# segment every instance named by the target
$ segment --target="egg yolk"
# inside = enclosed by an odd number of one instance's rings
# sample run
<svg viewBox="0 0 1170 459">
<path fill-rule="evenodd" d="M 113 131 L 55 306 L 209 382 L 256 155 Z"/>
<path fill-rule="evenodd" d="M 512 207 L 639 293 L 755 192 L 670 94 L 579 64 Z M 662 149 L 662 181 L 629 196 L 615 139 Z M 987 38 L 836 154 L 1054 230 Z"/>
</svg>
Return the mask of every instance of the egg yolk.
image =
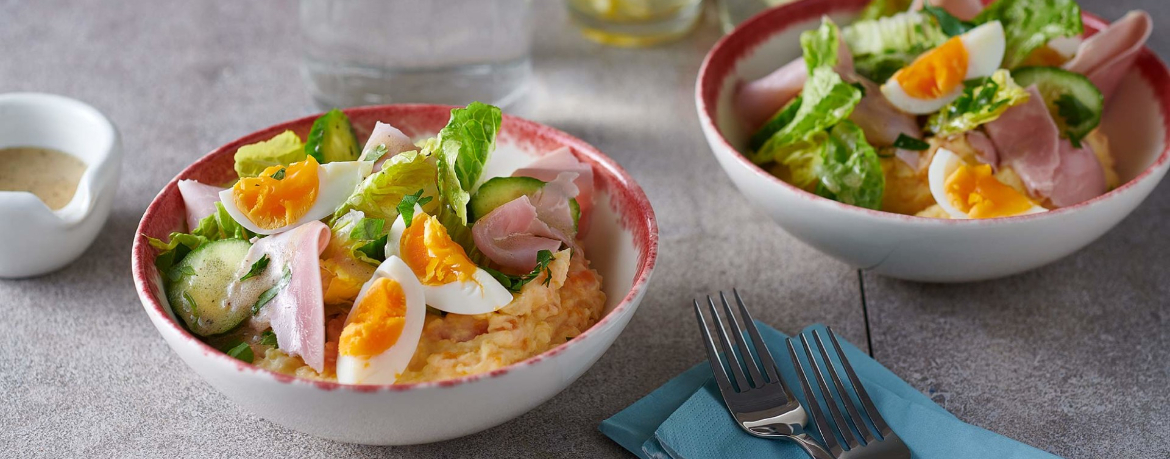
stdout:
<svg viewBox="0 0 1170 459">
<path fill-rule="evenodd" d="M 945 180 L 945 193 L 953 207 L 976 219 L 1004 217 L 1021 214 L 1035 205 L 1025 196 L 1013 188 L 1004 184 L 994 177 L 990 165 L 983 164 L 976 166 L 962 165 Z"/>
<path fill-rule="evenodd" d="M 462 247 L 451 239 L 446 230 L 435 217 L 420 214 L 414 216 L 412 223 L 403 233 L 400 244 L 400 254 L 405 263 L 409 266 L 424 285 L 443 285 L 458 281 L 462 282 L 471 278 L 477 266 L 471 261 Z"/>
<path fill-rule="evenodd" d="M 318 171 L 320 166 L 312 156 L 305 160 L 285 166 L 274 166 L 266 168 L 259 176 L 242 178 L 233 187 L 233 197 L 237 208 L 253 223 L 259 227 L 268 230 L 280 228 L 295 222 L 308 213 L 316 199 L 319 187 Z"/>
<path fill-rule="evenodd" d="M 396 343 L 401 335 L 405 325 L 406 303 L 405 293 L 399 283 L 390 278 L 378 278 L 370 287 L 361 301 L 355 304 L 350 321 L 345 326 L 339 338 L 338 351 L 343 355 L 368 358 L 382 354 Z"/>
<path fill-rule="evenodd" d="M 908 66 L 898 71 L 893 77 L 898 83 L 906 94 L 917 99 L 934 99 L 949 93 L 956 88 L 961 85 L 967 73 L 968 61 L 968 54 L 964 45 L 959 37 L 953 37 L 943 44 L 923 54 Z"/>
</svg>

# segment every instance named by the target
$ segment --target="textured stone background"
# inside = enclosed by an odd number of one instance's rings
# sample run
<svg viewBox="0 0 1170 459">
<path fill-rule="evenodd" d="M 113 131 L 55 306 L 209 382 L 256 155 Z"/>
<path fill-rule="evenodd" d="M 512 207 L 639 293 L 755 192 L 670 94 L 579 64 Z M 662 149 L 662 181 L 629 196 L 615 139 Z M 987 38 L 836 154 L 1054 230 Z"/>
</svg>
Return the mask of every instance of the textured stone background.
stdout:
<svg viewBox="0 0 1170 459">
<path fill-rule="evenodd" d="M 49 91 L 85 100 L 106 113 L 122 131 L 127 158 L 117 204 L 100 240 L 75 265 L 41 278 L 0 283 L 0 448 L 20 456 L 261 456 L 518 457 L 621 456 L 624 452 L 595 429 L 599 422 L 703 358 L 688 305 L 692 298 L 736 286 L 756 308 L 758 317 L 789 333 L 813 322 L 829 323 L 864 349 L 870 340 L 876 358 L 965 420 L 1071 458 L 1170 456 L 1170 310 L 1167 306 L 1170 246 L 1161 233 L 1170 198 L 1164 185 L 1127 220 L 1090 247 L 1052 266 L 1005 280 L 960 286 L 919 285 L 862 274 L 797 242 L 748 205 L 718 169 L 699 131 L 691 94 L 699 62 L 720 34 L 711 20 L 682 42 L 645 50 L 614 49 L 586 42 L 571 28 L 558 1 L 536 1 L 535 81 L 526 100 L 508 111 L 557 127 L 591 142 L 623 164 L 646 190 L 659 216 L 662 255 L 647 297 L 624 334 L 592 369 L 558 397 L 510 423 L 460 440 L 408 448 L 377 448 L 332 443 L 281 428 L 240 410 L 192 373 L 164 344 L 141 310 L 130 277 L 130 243 L 139 218 L 154 194 L 185 165 L 217 146 L 259 128 L 316 111 L 299 78 L 295 2 L 63 1 L 0 1 L 0 91 Z M 1150 46 L 1170 57 L 1170 10 L 1164 0 L 1082 0 L 1083 7 L 1113 20 L 1132 7 L 1150 10 L 1159 26 Z"/>
</svg>

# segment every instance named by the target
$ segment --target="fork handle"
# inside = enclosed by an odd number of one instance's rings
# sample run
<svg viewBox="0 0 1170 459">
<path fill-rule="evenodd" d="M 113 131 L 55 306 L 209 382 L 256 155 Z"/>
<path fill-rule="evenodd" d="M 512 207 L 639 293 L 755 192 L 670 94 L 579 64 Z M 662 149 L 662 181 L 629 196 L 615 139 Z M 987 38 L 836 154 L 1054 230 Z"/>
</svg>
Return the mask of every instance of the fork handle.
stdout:
<svg viewBox="0 0 1170 459">
<path fill-rule="evenodd" d="M 835 459 L 833 455 L 830 453 L 822 446 L 806 434 L 800 434 L 798 435 L 790 436 L 789 438 L 796 442 L 808 455 L 814 459 Z"/>
</svg>

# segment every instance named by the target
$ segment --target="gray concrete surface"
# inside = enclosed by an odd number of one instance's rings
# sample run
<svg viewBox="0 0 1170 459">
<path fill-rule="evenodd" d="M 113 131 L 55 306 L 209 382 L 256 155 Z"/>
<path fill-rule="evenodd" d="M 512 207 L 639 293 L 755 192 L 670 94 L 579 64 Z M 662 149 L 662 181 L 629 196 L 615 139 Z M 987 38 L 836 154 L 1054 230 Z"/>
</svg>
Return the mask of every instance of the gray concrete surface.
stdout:
<svg viewBox="0 0 1170 459">
<path fill-rule="evenodd" d="M 536 1 L 537 33 L 534 86 L 526 99 L 508 111 L 563 129 L 592 143 L 624 165 L 645 189 L 658 214 L 662 237 L 659 264 L 647 298 L 623 335 L 591 370 L 558 397 L 514 421 L 464 439 L 406 448 L 363 447 L 325 441 L 281 428 L 239 409 L 196 376 L 171 352 L 143 314 L 130 278 L 130 242 L 140 216 L 155 193 L 184 166 L 207 151 L 253 130 L 316 111 L 299 78 L 294 2 L 193 2 L 133 0 L 77 3 L 0 1 L 0 91 L 51 91 L 88 101 L 109 115 L 123 132 L 127 158 L 118 201 L 102 236 L 83 258 L 65 270 L 36 279 L 0 283 L 0 456 L 89 457 L 168 456 L 605 457 L 625 454 L 595 429 L 599 422 L 702 359 L 688 303 L 697 296 L 736 286 L 756 308 L 758 317 L 789 333 L 811 322 L 831 323 L 862 348 L 870 337 L 876 357 L 962 418 L 1069 457 L 1165 457 L 1170 451 L 1166 360 L 1170 358 L 1165 273 L 1170 248 L 1157 231 L 1170 199 L 1163 187 L 1127 221 L 1090 248 L 1051 267 L 1003 281 L 956 287 L 917 285 L 864 276 L 872 338 L 868 334 L 857 272 L 794 240 L 748 206 L 717 167 L 699 131 L 692 100 L 694 78 L 703 55 L 719 36 L 711 20 L 684 41 L 648 50 L 613 49 L 586 42 L 570 26 L 558 1 Z M 1113 19 L 1130 7 L 1099 0 L 1084 0 L 1085 7 Z M 1094 443 L 1095 420 L 1114 428 L 1109 444 Z M 1165 13 L 1162 0 L 1143 0 L 1124 4 Z M 1154 49 L 1170 55 L 1170 35 L 1155 35 Z M 1154 13 L 1163 31 L 1170 25 Z"/>
</svg>

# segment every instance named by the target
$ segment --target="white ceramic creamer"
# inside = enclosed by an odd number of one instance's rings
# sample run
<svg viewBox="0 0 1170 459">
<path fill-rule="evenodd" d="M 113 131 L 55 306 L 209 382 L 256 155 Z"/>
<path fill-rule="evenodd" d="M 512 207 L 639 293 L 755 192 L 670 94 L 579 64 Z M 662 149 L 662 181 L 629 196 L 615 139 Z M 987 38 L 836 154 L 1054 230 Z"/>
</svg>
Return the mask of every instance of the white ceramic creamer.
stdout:
<svg viewBox="0 0 1170 459">
<path fill-rule="evenodd" d="M 90 246 L 108 218 L 120 176 L 122 151 L 119 134 L 110 121 L 93 107 L 79 101 L 58 95 L 35 93 L 0 94 L 0 149 L 12 147 L 36 147 L 56 150 L 72 155 L 87 165 L 71 201 L 63 207 L 54 211 L 32 193 L 13 191 L 0 191 L 0 278 L 16 278 L 40 275 L 59 269 L 75 260 Z"/>
</svg>

